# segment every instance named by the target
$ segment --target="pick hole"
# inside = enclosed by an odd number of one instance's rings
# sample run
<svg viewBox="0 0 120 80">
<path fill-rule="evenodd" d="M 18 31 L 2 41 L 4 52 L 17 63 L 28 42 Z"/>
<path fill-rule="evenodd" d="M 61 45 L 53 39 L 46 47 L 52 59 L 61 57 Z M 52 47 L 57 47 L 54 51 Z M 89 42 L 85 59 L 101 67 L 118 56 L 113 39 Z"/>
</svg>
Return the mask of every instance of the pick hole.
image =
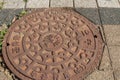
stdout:
<svg viewBox="0 0 120 80">
<path fill-rule="evenodd" d="M 8 46 L 11 44 L 7 43 L 7 47 Z"/>
<path fill-rule="evenodd" d="M 97 38 L 97 35 L 94 35 L 94 38 Z"/>
</svg>

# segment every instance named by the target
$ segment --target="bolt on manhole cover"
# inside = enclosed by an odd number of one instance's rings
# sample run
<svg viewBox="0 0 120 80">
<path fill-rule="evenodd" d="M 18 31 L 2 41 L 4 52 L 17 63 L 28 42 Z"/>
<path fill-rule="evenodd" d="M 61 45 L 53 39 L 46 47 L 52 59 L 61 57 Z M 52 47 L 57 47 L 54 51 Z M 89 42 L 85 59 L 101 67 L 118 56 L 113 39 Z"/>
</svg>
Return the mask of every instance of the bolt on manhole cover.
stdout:
<svg viewBox="0 0 120 80">
<path fill-rule="evenodd" d="M 17 76 L 21 79 L 24 80 L 81 80 L 89 73 L 95 69 L 98 65 L 101 58 L 102 53 L 103 49 L 103 42 L 101 36 L 97 27 L 78 13 L 71 9 L 57 8 L 51 8 L 49 9 L 44 9 L 38 10 L 27 15 L 23 17 L 19 20 L 12 24 L 8 32 L 5 37 L 3 45 L 3 56 L 6 63 L 9 69 Z"/>
</svg>

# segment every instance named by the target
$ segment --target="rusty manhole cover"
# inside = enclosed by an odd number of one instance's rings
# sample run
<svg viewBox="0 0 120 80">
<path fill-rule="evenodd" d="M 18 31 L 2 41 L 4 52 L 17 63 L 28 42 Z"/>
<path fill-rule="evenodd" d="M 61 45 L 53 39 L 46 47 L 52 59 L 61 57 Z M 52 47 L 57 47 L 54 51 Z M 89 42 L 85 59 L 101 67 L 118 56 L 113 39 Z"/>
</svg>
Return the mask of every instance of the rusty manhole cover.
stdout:
<svg viewBox="0 0 120 80">
<path fill-rule="evenodd" d="M 13 23 L 5 37 L 3 45 L 3 56 L 6 63 L 9 69 L 17 76 L 21 79 L 24 80 L 81 80 L 89 73 L 95 69 L 98 65 L 101 58 L 102 53 L 103 49 L 103 42 L 101 38 L 101 36 L 97 27 L 79 14 L 73 10 L 69 9 L 57 8 L 54 8 L 50 9 L 44 9 L 38 10 L 25 16 L 19 20 L 14 23 Z"/>
</svg>

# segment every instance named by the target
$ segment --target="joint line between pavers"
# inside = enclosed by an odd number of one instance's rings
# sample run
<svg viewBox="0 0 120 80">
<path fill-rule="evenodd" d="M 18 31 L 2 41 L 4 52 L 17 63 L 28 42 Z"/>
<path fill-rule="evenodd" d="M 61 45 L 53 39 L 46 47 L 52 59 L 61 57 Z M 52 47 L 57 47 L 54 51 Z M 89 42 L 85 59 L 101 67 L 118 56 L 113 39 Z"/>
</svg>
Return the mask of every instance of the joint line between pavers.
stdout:
<svg viewBox="0 0 120 80">
<path fill-rule="evenodd" d="M 114 80 L 117 80 L 115 76 L 114 70 L 113 72 Z"/>
<path fill-rule="evenodd" d="M 73 8 L 75 8 L 75 0 L 73 0 Z"/>
<path fill-rule="evenodd" d="M 120 0 L 118 0 L 119 6 L 120 4 Z"/>
<path fill-rule="evenodd" d="M 105 44 L 107 46 L 107 48 L 109 50 L 109 48 L 108 48 L 108 44 L 107 44 L 106 35 L 105 35 L 105 31 L 104 31 L 103 23 L 101 18 L 101 14 L 100 14 L 100 7 L 99 8 L 98 1 L 96 0 L 96 4 L 97 4 L 98 15 L 99 15 L 100 23 L 102 29 L 102 32 L 103 32 L 104 42 L 105 42 Z M 110 54 L 109 54 L 110 63 L 112 68 L 112 65 L 111 62 L 112 62 L 111 58 L 110 58 Z M 109 51 L 108 51 L 109 52 Z"/>
<path fill-rule="evenodd" d="M 25 2 L 24 5 L 24 10 L 28 9 L 27 8 L 27 2 Z"/>
<path fill-rule="evenodd" d="M 104 40 L 106 46 L 108 47 L 106 39 L 106 37 L 103 25 L 102 18 L 101 20 L 100 8 L 98 4 L 98 1 L 96 0 L 98 13 L 100 21 L 100 24 L 102 29 Z M 110 56 L 109 56 L 111 67 L 112 67 Z M 107 49 L 108 49 L 108 48 L 107 47 Z"/>
<path fill-rule="evenodd" d="M 103 40 L 106 46 L 107 41 L 106 43 L 106 40 L 105 31 L 104 31 L 102 19 L 101 20 L 100 8 L 97 0 L 96 0 L 97 8 L 99 18 L 100 22 L 100 25 L 102 29 L 101 33 L 103 33 L 102 38 L 105 38 Z"/>
<path fill-rule="evenodd" d="M 49 9 L 51 6 L 51 0 L 49 0 Z"/>
<path fill-rule="evenodd" d="M 98 13 L 100 21 L 100 23 L 102 28 L 103 34 L 103 38 L 104 36 L 105 42 L 107 44 L 105 44 L 107 48 L 108 52 L 109 60 L 110 60 L 110 64 L 113 70 L 112 59 L 111 61 L 110 51 L 107 43 L 105 31 L 103 25 L 102 18 L 101 20 L 100 8 L 98 4 L 98 1 L 96 0 L 97 5 L 98 9 Z M 113 71 L 113 76 L 114 80 L 115 80 L 115 76 Z"/>
</svg>

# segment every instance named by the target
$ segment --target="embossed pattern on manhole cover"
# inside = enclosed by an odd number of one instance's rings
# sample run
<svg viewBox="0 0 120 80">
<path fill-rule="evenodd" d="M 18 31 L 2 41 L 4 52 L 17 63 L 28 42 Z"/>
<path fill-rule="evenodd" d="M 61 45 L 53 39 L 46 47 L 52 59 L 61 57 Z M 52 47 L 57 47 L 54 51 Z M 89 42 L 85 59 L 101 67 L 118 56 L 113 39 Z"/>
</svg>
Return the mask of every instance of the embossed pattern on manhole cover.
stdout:
<svg viewBox="0 0 120 80">
<path fill-rule="evenodd" d="M 79 14 L 73 10 L 72 9 L 56 8 L 52 8 L 48 9 L 44 9 L 38 10 L 27 15 L 23 17 L 11 25 L 8 32 L 5 37 L 3 44 L 2 51 L 3 49 L 3 56 L 6 63 L 9 69 L 17 76 L 21 79 L 24 80 L 81 80 L 87 75 L 91 72 L 99 65 L 99 61 L 100 61 L 103 49 L 103 42 L 100 34 L 98 29 L 95 25 Z"/>
</svg>

